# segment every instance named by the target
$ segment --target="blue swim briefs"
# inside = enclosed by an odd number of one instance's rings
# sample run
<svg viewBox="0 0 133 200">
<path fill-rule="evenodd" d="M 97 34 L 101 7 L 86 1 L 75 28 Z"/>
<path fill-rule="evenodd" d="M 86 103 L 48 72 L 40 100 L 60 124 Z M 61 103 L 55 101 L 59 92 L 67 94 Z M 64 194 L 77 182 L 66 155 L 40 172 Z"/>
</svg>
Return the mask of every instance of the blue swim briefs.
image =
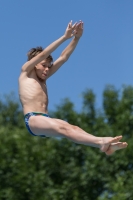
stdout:
<svg viewBox="0 0 133 200">
<path fill-rule="evenodd" d="M 31 113 L 27 113 L 24 117 L 25 124 L 30 134 L 34 136 L 47 137 L 44 135 L 37 135 L 32 132 L 29 125 L 29 118 L 32 116 L 43 115 L 41 116 L 49 117 L 49 115 L 47 114 L 35 112 L 29 112 Z"/>
</svg>

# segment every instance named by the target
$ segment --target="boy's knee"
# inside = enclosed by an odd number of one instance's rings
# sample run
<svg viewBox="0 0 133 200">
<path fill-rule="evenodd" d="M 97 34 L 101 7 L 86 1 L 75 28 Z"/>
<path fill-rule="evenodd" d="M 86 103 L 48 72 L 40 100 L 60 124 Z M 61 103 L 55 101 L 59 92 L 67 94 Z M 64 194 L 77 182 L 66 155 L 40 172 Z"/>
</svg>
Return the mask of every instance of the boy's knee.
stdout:
<svg viewBox="0 0 133 200">
<path fill-rule="evenodd" d="M 64 125 L 61 125 L 57 128 L 59 128 L 59 132 L 63 134 L 64 136 L 69 137 L 69 136 L 72 131 L 72 127 L 68 124 Z"/>
<path fill-rule="evenodd" d="M 77 131 L 81 128 L 77 127 L 79 126 L 71 125 L 74 130 Z"/>
<path fill-rule="evenodd" d="M 68 138 L 72 136 L 70 135 L 76 132 L 79 131 L 79 127 L 74 125 L 68 124 L 70 123 L 64 123 L 66 124 L 62 123 L 57 123 L 55 124 L 56 130 L 59 134 L 60 134 L 65 137 L 69 137 Z"/>
</svg>

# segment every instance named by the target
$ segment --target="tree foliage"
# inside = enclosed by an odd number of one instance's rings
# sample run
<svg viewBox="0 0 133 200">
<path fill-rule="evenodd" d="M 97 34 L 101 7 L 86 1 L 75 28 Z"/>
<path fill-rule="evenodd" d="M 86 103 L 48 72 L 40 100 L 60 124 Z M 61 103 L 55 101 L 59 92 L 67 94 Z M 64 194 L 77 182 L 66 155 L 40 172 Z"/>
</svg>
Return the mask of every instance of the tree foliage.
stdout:
<svg viewBox="0 0 133 200">
<path fill-rule="evenodd" d="M 26 129 L 23 120 L 23 115 L 18 102 L 15 99 L 13 95 L 8 96 L 4 99 L 0 99 L 0 184 L 0 200 L 36 200 L 82 200 L 104 200 L 108 199 L 119 200 L 132 200 L 133 194 L 133 178 L 132 174 L 133 170 L 133 158 L 132 154 L 133 144 L 133 87 L 129 86 L 123 87 L 120 91 L 115 89 L 113 86 L 107 86 L 103 93 L 103 107 L 100 112 L 96 107 L 95 98 L 93 91 L 89 89 L 83 92 L 83 101 L 82 110 L 78 113 L 74 108 L 74 104 L 68 99 L 64 99 L 61 104 L 57 107 L 55 111 L 51 112 L 51 116 L 65 120 L 72 124 L 79 126 L 84 129 L 84 130 L 97 136 L 110 136 L 123 135 L 123 141 L 129 142 L 128 148 L 117 152 L 111 156 L 106 156 L 105 154 L 94 148 L 76 144 L 66 139 L 42 138 L 31 136 Z"/>
</svg>

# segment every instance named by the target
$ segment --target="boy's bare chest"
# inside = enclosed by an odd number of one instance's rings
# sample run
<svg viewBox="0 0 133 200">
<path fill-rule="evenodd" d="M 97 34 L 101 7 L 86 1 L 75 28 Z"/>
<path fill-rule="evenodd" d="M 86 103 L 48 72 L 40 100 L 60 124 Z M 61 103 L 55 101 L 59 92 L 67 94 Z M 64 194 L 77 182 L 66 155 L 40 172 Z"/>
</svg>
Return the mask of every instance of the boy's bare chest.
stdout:
<svg viewBox="0 0 133 200">
<path fill-rule="evenodd" d="M 32 81 L 28 84 L 30 84 L 31 92 L 33 89 L 35 93 L 45 93 L 47 96 L 47 87 L 46 83 L 42 83 L 37 80 L 33 80 L 35 81 Z"/>
</svg>

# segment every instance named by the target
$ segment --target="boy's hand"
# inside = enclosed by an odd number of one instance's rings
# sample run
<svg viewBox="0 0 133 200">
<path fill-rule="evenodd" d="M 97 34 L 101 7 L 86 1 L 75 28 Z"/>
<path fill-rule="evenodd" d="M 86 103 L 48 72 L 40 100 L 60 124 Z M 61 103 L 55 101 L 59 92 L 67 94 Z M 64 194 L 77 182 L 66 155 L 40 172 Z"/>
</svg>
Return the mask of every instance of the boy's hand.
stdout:
<svg viewBox="0 0 133 200">
<path fill-rule="evenodd" d="M 80 38 L 82 36 L 83 32 L 83 22 L 81 20 L 77 25 L 76 23 L 75 32 L 76 32 L 75 35 L 76 38 Z"/>
<path fill-rule="evenodd" d="M 76 24 L 72 25 L 72 20 L 71 20 L 67 27 L 67 28 L 64 35 L 66 39 L 68 39 L 74 36 L 75 36 L 76 32 L 75 27 L 76 29 L 76 25 L 79 23 L 74 23 Z"/>
</svg>

